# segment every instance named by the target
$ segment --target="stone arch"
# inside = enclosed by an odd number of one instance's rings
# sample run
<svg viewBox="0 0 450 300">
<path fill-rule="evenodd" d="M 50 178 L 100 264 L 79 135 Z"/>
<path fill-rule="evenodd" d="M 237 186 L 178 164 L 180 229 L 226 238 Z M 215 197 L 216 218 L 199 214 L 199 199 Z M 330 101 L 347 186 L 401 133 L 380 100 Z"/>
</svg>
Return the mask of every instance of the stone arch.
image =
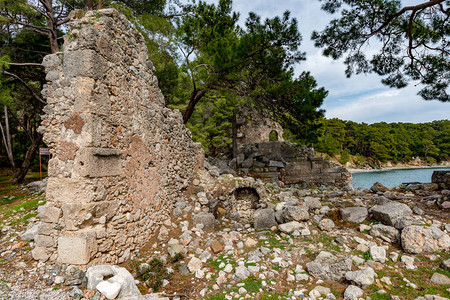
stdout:
<svg viewBox="0 0 450 300">
<path fill-rule="evenodd" d="M 272 130 L 269 134 L 269 141 L 272 142 L 279 141 L 278 132 L 276 130 Z"/>
</svg>

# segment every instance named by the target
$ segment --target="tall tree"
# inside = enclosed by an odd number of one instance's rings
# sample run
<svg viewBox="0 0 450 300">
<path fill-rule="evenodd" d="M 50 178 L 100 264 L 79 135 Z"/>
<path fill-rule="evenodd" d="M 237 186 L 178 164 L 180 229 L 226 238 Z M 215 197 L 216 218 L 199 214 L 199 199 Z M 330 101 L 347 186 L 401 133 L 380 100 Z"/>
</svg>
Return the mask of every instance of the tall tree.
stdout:
<svg viewBox="0 0 450 300">
<path fill-rule="evenodd" d="M 348 77 L 353 74 L 374 72 L 384 77 L 381 82 L 391 87 L 402 88 L 407 86 L 409 80 L 419 81 L 423 86 L 419 93 L 425 100 L 437 100 L 445 102 L 450 101 L 449 91 L 450 77 L 450 0 L 431 0 L 412 5 L 402 6 L 402 1 L 398 0 L 318 0 L 323 2 L 322 9 L 332 14 L 340 13 L 340 18 L 332 20 L 322 32 L 313 32 L 312 37 L 316 47 L 324 48 L 323 54 L 334 59 L 345 57 L 346 73 Z M 370 42 L 370 47 L 378 48 L 378 52 L 371 57 L 367 55 L 366 50 Z"/>
</svg>

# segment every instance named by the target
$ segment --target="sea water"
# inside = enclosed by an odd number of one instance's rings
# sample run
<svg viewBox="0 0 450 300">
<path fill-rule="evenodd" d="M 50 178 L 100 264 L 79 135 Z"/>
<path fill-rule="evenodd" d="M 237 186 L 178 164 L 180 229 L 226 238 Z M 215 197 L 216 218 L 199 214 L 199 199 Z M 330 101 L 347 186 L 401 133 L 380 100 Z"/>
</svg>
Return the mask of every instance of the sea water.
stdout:
<svg viewBox="0 0 450 300">
<path fill-rule="evenodd" d="M 358 188 L 369 188 L 377 181 L 388 187 L 394 187 L 402 183 L 411 182 L 416 182 L 427 183 L 431 182 L 432 173 L 436 170 L 445 170 L 450 171 L 450 168 L 419 168 L 417 169 L 397 169 L 381 171 L 361 172 L 352 173 L 352 179 L 351 183 L 355 189 Z"/>
</svg>

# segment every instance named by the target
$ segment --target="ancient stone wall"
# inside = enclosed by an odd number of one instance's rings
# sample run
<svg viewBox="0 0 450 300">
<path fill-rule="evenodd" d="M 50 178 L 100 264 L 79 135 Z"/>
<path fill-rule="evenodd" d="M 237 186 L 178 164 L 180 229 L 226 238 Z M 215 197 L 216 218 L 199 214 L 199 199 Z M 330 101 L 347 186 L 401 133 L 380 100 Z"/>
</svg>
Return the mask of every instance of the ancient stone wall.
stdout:
<svg viewBox="0 0 450 300">
<path fill-rule="evenodd" d="M 49 82 L 42 91 L 47 101 L 40 131 L 44 133 L 44 140 L 54 153 L 49 165 L 49 175 L 47 191 L 47 204 L 39 209 L 40 224 L 35 247 L 32 253 L 34 258 L 43 261 L 49 260 L 69 264 L 83 265 L 95 263 L 120 263 L 128 258 L 132 250 L 138 248 L 151 238 L 160 223 L 169 217 L 175 198 L 189 185 L 195 170 L 203 165 L 203 156 L 200 145 L 193 143 L 190 132 L 184 127 L 181 115 L 177 110 L 173 111 L 164 106 L 164 99 L 159 89 L 152 64 L 148 60 L 147 49 L 143 38 L 125 17 L 112 8 L 98 11 L 89 11 L 82 18 L 71 21 L 62 52 L 46 56 L 43 61 Z"/>
<path fill-rule="evenodd" d="M 321 185 L 343 187 L 348 185 L 351 179 L 351 173 L 342 167 L 333 165 L 329 162 L 320 157 L 315 157 L 313 148 L 301 147 L 291 143 L 285 142 L 265 142 L 246 145 L 236 158 L 236 163 L 239 174 L 248 175 L 267 181 L 280 181 L 286 184 L 305 184 L 308 186 L 319 186 Z"/>
<path fill-rule="evenodd" d="M 276 137 L 276 141 L 284 141 L 283 136 L 283 129 L 280 124 L 274 121 L 268 116 L 266 116 L 252 108 L 245 106 L 240 106 L 235 112 L 233 126 L 233 154 L 235 158 L 245 145 L 265 142 L 269 142 L 271 133 Z"/>
</svg>

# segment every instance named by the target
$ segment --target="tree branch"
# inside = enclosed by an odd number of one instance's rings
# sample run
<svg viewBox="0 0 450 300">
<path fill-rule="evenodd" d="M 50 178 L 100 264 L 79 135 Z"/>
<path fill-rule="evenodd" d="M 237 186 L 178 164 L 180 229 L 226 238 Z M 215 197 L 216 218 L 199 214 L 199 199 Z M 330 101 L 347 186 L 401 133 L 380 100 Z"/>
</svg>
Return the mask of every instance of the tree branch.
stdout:
<svg viewBox="0 0 450 300">
<path fill-rule="evenodd" d="M 11 73 L 7 71 L 3 70 L 2 73 L 8 76 L 12 77 L 17 80 L 25 86 L 25 87 L 35 99 L 44 104 L 46 104 L 46 101 L 45 101 L 37 95 L 27 83 L 21 78 L 15 74 Z"/>
</svg>

